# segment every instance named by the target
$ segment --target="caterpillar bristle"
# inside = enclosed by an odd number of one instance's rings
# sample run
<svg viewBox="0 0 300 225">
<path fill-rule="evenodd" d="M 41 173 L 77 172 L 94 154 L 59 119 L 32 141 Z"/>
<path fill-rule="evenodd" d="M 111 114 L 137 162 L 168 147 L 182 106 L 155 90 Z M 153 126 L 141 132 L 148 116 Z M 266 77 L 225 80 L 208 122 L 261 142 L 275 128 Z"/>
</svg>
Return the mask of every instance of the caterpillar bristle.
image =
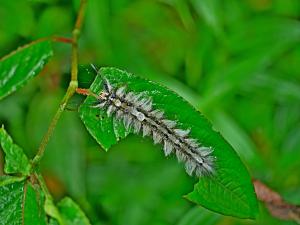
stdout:
<svg viewBox="0 0 300 225">
<path fill-rule="evenodd" d="M 164 114 L 164 112 L 160 110 L 156 109 L 150 112 L 151 116 L 152 115 L 157 119 L 162 119 L 162 118 Z"/>
<path fill-rule="evenodd" d="M 124 115 L 124 121 L 123 119 L 125 127 L 128 131 L 130 128 L 132 123 L 132 119 L 133 119 L 131 115 L 125 114 Z"/>
<path fill-rule="evenodd" d="M 190 133 L 190 129 L 185 130 L 179 129 L 174 129 L 174 132 L 181 137 L 185 137 Z"/>
<path fill-rule="evenodd" d="M 152 100 L 150 99 L 148 99 L 141 104 L 140 105 L 143 110 L 149 112 L 152 108 Z"/>
<path fill-rule="evenodd" d="M 210 173 L 211 171 L 212 173 L 212 166 L 210 164 L 204 163 L 203 162 L 203 166 L 206 170 L 206 171 Z"/>
<path fill-rule="evenodd" d="M 143 137 L 148 136 L 150 134 L 151 130 L 150 126 L 149 126 L 145 124 L 143 126 L 143 130 L 142 128 L 143 132 Z"/>
<path fill-rule="evenodd" d="M 171 154 L 173 150 L 173 146 L 172 145 L 169 141 L 165 140 L 164 141 L 164 150 L 165 156 L 167 156 Z"/>
<path fill-rule="evenodd" d="M 186 138 L 185 141 L 191 146 L 195 148 L 197 148 L 199 145 L 196 139 L 188 138 Z"/>
<path fill-rule="evenodd" d="M 116 118 L 119 120 L 121 120 L 123 118 L 123 114 L 124 115 L 122 110 L 117 110 L 116 114 Z"/>
<path fill-rule="evenodd" d="M 140 93 L 138 94 L 133 94 L 131 98 L 132 103 L 135 105 L 139 105 L 139 103 L 141 100 L 142 94 Z"/>
<path fill-rule="evenodd" d="M 109 94 L 112 90 L 112 86 L 108 80 L 106 79 L 104 79 L 104 87 L 105 89 Z"/>
<path fill-rule="evenodd" d="M 176 122 L 171 120 L 163 119 L 162 122 L 163 124 L 167 126 L 167 127 L 172 129 L 173 128 L 176 126 Z"/>
<path fill-rule="evenodd" d="M 116 94 L 117 96 L 121 98 L 124 97 L 124 96 L 126 92 L 125 93 L 126 87 L 125 86 L 121 86 L 121 87 L 117 89 Z"/>
<path fill-rule="evenodd" d="M 153 132 L 153 138 L 154 144 L 157 144 L 161 142 L 162 141 L 162 137 L 158 132 L 154 131 Z"/>
<path fill-rule="evenodd" d="M 89 106 L 92 108 L 103 108 L 106 104 L 106 102 L 103 102 L 95 105 Z"/>
<path fill-rule="evenodd" d="M 134 93 L 132 92 L 128 92 L 130 93 L 126 94 L 125 99 L 126 101 L 133 102 L 134 97 Z"/>
<path fill-rule="evenodd" d="M 201 156 L 205 157 L 209 155 L 213 152 L 213 149 L 210 147 L 200 147 L 196 149 L 199 151 L 199 152 Z"/>
<path fill-rule="evenodd" d="M 138 120 L 134 120 L 133 124 L 134 132 L 135 133 L 139 133 L 141 128 L 141 122 Z"/>
<path fill-rule="evenodd" d="M 185 162 L 187 159 L 185 154 L 181 151 L 177 149 L 176 152 L 176 156 L 179 162 Z"/>
<path fill-rule="evenodd" d="M 107 110 L 107 114 L 109 117 L 116 111 L 116 107 L 112 105 L 110 105 Z"/>
<path fill-rule="evenodd" d="M 182 129 L 177 126 L 177 122 L 169 119 L 164 116 L 164 111 L 155 108 L 151 97 L 146 96 L 143 92 L 139 93 L 135 93 L 131 91 L 126 92 L 126 86 L 124 85 L 120 87 L 114 88 L 107 79 L 104 79 L 104 89 L 97 98 L 98 104 L 94 105 L 93 108 L 106 108 L 106 112 L 109 117 L 114 115 L 117 120 L 122 121 L 127 130 L 131 130 L 135 133 L 142 133 L 143 137 L 150 136 L 153 140 L 154 144 L 163 143 L 164 156 L 168 156 L 172 153 L 174 153 L 179 161 L 184 163 L 186 172 L 190 175 L 195 175 L 199 177 L 212 174 L 215 172 L 214 165 L 216 158 L 212 156 L 213 150 L 212 148 L 201 144 L 198 140 L 191 137 L 190 136 L 191 129 Z"/>
<path fill-rule="evenodd" d="M 191 160 L 190 159 L 186 161 L 185 166 L 186 172 L 191 176 L 196 168 L 197 167 L 195 163 Z"/>
</svg>

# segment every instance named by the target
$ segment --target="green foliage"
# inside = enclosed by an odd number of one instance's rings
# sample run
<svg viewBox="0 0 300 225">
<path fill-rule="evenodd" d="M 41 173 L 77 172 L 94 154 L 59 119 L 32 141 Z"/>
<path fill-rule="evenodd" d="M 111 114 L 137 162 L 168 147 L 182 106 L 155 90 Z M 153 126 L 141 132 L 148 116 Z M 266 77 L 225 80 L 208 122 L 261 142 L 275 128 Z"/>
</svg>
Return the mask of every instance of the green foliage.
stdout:
<svg viewBox="0 0 300 225">
<path fill-rule="evenodd" d="M 200 179 L 193 192 L 186 197 L 192 201 L 210 209 L 226 215 L 231 215 L 243 218 L 255 218 L 257 211 L 257 203 L 250 177 L 247 171 L 230 145 L 223 139 L 221 135 L 213 130 L 211 124 L 198 112 L 178 95 L 164 87 L 115 68 L 101 68 L 97 77 L 91 86 L 90 90 L 95 94 L 99 93 L 104 89 L 103 80 L 106 79 L 112 84 L 118 87 L 126 85 L 128 91 L 139 93 L 143 92 L 152 98 L 156 107 L 164 112 L 167 118 L 174 121 L 178 121 L 181 129 L 191 129 L 191 137 L 201 141 L 204 146 L 211 146 L 214 150 L 214 156 L 216 156 L 216 175 L 209 177 L 205 177 Z M 108 117 L 105 110 L 90 107 L 95 103 L 95 96 L 89 96 L 81 106 L 80 111 L 81 118 L 91 134 L 102 147 L 107 150 L 113 145 L 128 134 L 122 122 L 117 120 L 113 117 Z"/>
<path fill-rule="evenodd" d="M 12 138 L 8 135 L 3 126 L 0 129 L 0 145 L 2 148 L 5 154 L 5 163 L 4 172 L 8 174 L 21 174 L 25 176 L 29 175 L 31 167 L 28 159 L 21 148 L 18 145 L 14 144 Z"/>
<path fill-rule="evenodd" d="M 41 71 L 52 55 L 52 51 L 51 44 L 48 40 L 43 42 L 39 42 L 25 46 L 11 53 L 0 61 L 0 99 L 8 95 L 17 90 L 26 84 L 26 82 L 34 77 Z"/>
<path fill-rule="evenodd" d="M 1 186 L 0 187 L 0 224 L 10 224 L 14 225 L 25 224 L 37 224 L 41 225 L 46 224 L 46 218 L 45 213 L 43 207 L 43 203 L 44 199 L 42 194 L 37 187 L 33 187 L 30 183 L 26 181 L 16 182 Z"/>
<path fill-rule="evenodd" d="M 86 225 L 90 224 L 88 220 L 77 204 L 71 199 L 66 197 L 58 203 L 58 210 L 45 190 L 42 190 L 41 186 L 32 181 L 37 178 L 35 174 L 30 174 L 31 165 L 30 165 L 29 161 L 21 148 L 14 144 L 12 140 L 3 127 L 0 130 L 0 144 L 6 154 L 4 172 L 8 174 L 12 173 L 23 176 L 0 176 L 0 224 L 5 224 L 44 225 L 48 224 L 47 222 L 46 212 L 54 218 L 50 218 L 51 221 L 55 222 L 55 218 L 60 218 L 60 225 L 76 224 L 81 225 L 85 224 Z M 31 179 L 27 179 L 29 175 L 31 175 Z"/>
<path fill-rule="evenodd" d="M 134 1 L 128 0 L 89 0 L 84 25 L 80 38 L 80 63 L 95 63 L 99 65 L 116 66 L 165 85 L 186 99 L 212 122 L 213 126 L 230 143 L 246 165 L 252 177 L 259 178 L 281 193 L 289 201 L 299 205 L 300 130 L 299 107 L 300 86 L 299 67 L 300 63 L 299 14 L 300 2 L 296 0 L 268 0 L 264 1 L 254 0 L 245 1 L 189 0 Z M 205 224 L 256 225 L 265 224 L 292 225 L 296 223 L 274 218 L 261 206 L 257 220 L 251 221 L 223 216 L 197 207 L 179 197 L 191 191 L 195 179 L 187 176 L 174 158 L 166 159 L 162 157 L 161 151 L 148 140 L 129 135 L 106 153 L 99 152 L 99 145 L 89 136 L 75 111 L 80 100 L 76 97 L 70 101 L 51 139 L 41 165 L 41 170 L 55 201 L 45 200 L 58 214 L 58 219 L 62 217 L 55 203 L 64 196 L 71 195 L 87 214 L 93 224 L 98 224 L 133 225 L 162 224 L 196 225 Z M 19 50 L 0 61 L 0 127 L 3 123 L 17 144 L 24 148 L 30 159 L 35 153 L 65 90 L 70 66 L 70 46 L 54 42 L 55 55 L 44 71 L 42 77 L 23 83 L 30 73 L 15 73 L 16 81 L 22 81 L 19 86 L 27 85 L 21 89 L 13 83 L 2 86 L 8 70 L 23 63 L 10 61 L 11 57 L 19 60 L 26 59 L 15 57 L 24 51 L 28 53 L 38 45 L 42 46 L 45 56 L 52 51 L 47 46 L 51 42 L 39 42 Z M 1 57 L 16 48 L 45 35 L 71 37 L 71 24 L 79 7 L 80 0 L 67 1 L 49 0 L 0 1 L 0 47 Z M 21 183 L 25 183 L 29 189 L 34 190 L 39 203 L 39 188 L 33 176 L 27 177 L 23 173 L 29 169 L 10 164 L 11 175 L 6 175 L 2 169 L 7 168 L 6 154 L 0 151 L 0 181 L 0 190 L 13 184 L 19 188 L 11 194 L 21 196 Z M 208 181 L 194 185 L 201 192 Z M 79 87 L 88 87 L 85 74 Z M 58 224 L 57 220 L 47 214 L 50 224 Z M 33 209 L 41 206 L 31 196 Z M 199 192 L 187 196 L 198 201 Z M 4 220 L 6 211 L 1 208 L 0 219 Z M 236 205 L 229 205 L 228 209 L 235 210 Z M 10 62 L 3 71 L 2 64 Z M 0 199 L 9 202 L 1 193 Z M 32 56 L 36 60 L 42 59 L 36 55 Z M 15 89 L 19 92 L 9 95 Z"/>
</svg>

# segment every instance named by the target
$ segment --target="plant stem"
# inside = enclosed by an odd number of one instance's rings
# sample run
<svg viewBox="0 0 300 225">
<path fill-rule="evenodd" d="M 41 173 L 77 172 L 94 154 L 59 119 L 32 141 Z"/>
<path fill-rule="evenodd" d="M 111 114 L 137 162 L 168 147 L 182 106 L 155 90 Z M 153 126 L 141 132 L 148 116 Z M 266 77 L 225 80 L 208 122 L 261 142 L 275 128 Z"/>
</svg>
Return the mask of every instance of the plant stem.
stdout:
<svg viewBox="0 0 300 225">
<path fill-rule="evenodd" d="M 61 116 L 69 100 L 74 94 L 78 86 L 78 82 L 77 78 L 78 74 L 78 40 L 80 33 L 85 12 L 87 3 L 87 0 L 81 0 L 80 5 L 79 11 L 77 17 L 74 28 L 72 32 L 72 44 L 71 67 L 71 80 L 68 87 L 66 92 L 50 124 L 46 133 L 43 138 L 36 154 L 32 161 L 32 165 L 33 169 L 36 165 L 38 165 L 40 161 L 44 154 L 45 150 L 50 138 L 52 135 L 57 123 Z"/>
<path fill-rule="evenodd" d="M 55 42 L 67 43 L 70 44 L 71 43 L 72 45 L 73 39 L 71 38 L 69 38 L 57 36 L 53 36 L 52 38 L 51 36 L 51 40 Z"/>
</svg>

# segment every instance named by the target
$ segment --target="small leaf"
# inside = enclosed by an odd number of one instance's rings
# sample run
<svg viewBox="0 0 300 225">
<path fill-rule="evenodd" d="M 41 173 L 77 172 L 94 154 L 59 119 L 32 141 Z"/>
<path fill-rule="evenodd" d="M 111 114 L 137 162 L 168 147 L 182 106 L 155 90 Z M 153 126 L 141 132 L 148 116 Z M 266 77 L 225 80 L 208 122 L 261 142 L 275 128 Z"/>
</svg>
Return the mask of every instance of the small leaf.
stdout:
<svg viewBox="0 0 300 225">
<path fill-rule="evenodd" d="M 44 207 L 46 214 L 50 216 L 50 224 L 54 223 L 55 224 L 63 224 L 63 221 L 60 214 L 58 209 L 54 203 L 52 197 L 48 198 L 46 196 Z M 60 221 L 59 223 L 57 222 Z"/>
<path fill-rule="evenodd" d="M 64 221 L 65 225 L 90 225 L 90 223 L 88 219 L 84 213 L 80 208 L 71 198 L 67 197 L 66 197 L 60 201 L 57 205 L 61 216 Z"/>
<path fill-rule="evenodd" d="M 37 188 L 32 186 L 29 182 L 23 181 L 8 184 L 0 187 L 0 224 L 18 225 L 22 224 L 27 225 L 37 224 L 42 225 L 46 225 L 46 218 L 45 213 L 43 209 L 43 194 Z"/>
<path fill-rule="evenodd" d="M 38 42 L 24 46 L 11 53 L 0 60 L 0 100 L 25 85 L 28 80 L 34 77 L 43 69 L 45 65 L 53 54 L 53 53 L 50 41 L 41 41 L 43 42 Z"/>
<path fill-rule="evenodd" d="M 7 175 L 2 175 L 4 176 L 0 176 L 0 187 L 3 186 L 13 183 L 22 181 L 27 178 L 25 177 L 19 177 Z"/>
<path fill-rule="evenodd" d="M 14 144 L 12 138 L 8 135 L 3 126 L 0 129 L 0 145 L 2 148 L 5 154 L 5 163 L 4 172 L 7 174 L 12 174 L 19 173 L 27 177 L 30 173 L 30 169 L 31 169 L 30 163 L 27 157 L 24 153 L 22 149 L 18 145 Z"/>
<path fill-rule="evenodd" d="M 215 165 L 215 173 L 210 176 L 203 176 L 196 185 L 193 192 L 187 196 L 188 199 L 209 209 L 226 215 L 230 215 L 242 218 L 254 218 L 257 212 L 257 202 L 252 183 L 248 172 L 238 156 L 231 146 L 224 139 L 220 134 L 213 129 L 211 124 L 197 111 L 188 103 L 179 96 L 170 90 L 153 82 L 137 77 L 124 71 L 119 70 L 115 68 L 102 68 L 90 88 L 93 93 L 98 94 L 103 90 L 103 80 L 106 79 L 115 87 L 126 85 L 127 91 L 131 91 L 135 93 L 143 93 L 151 98 L 156 109 L 163 111 L 166 117 L 170 120 L 175 121 L 179 124 L 181 129 L 190 129 L 192 138 L 199 140 L 203 146 L 210 146 L 214 149 L 213 154 L 216 158 Z M 106 110 L 90 107 L 96 103 L 95 96 L 88 96 L 84 103 L 80 107 L 79 112 L 82 120 L 90 133 L 103 148 L 107 150 L 114 144 L 129 134 L 132 130 L 126 130 L 122 122 L 117 120 L 113 117 L 108 117 Z"/>
</svg>

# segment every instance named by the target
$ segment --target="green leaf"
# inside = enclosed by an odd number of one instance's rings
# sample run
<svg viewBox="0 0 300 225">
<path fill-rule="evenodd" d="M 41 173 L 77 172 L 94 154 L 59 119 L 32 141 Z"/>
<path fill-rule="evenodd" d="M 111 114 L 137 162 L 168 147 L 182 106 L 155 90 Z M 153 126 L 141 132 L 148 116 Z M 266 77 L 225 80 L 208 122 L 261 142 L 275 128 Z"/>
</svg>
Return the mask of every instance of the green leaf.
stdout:
<svg viewBox="0 0 300 225">
<path fill-rule="evenodd" d="M 179 96 L 170 90 L 153 82 L 140 78 L 128 73 L 115 68 L 102 68 L 89 89 L 94 93 L 99 93 L 103 88 L 103 78 L 107 79 L 114 86 L 118 86 L 126 84 L 128 90 L 138 93 L 143 92 L 150 96 L 157 109 L 162 110 L 167 118 L 178 122 L 179 128 L 186 129 L 191 128 L 191 137 L 197 139 L 205 146 L 212 146 L 214 150 L 213 154 L 216 158 L 215 166 L 216 170 L 215 174 L 211 176 L 201 178 L 195 186 L 194 191 L 187 196 L 188 199 L 209 209 L 226 215 L 230 215 L 242 218 L 254 218 L 257 212 L 257 202 L 252 183 L 248 172 L 238 156 L 231 146 L 224 139 L 220 134 L 213 129 L 211 124 L 197 111 L 188 103 Z M 79 110 L 81 118 L 90 133 L 103 148 L 107 150 L 121 139 L 127 136 L 131 132 L 126 130 L 122 122 L 118 121 L 112 117 L 108 117 L 105 110 L 90 107 L 95 103 L 95 97 L 89 95 Z"/>
<path fill-rule="evenodd" d="M 44 194 L 38 186 L 32 186 L 28 181 L 27 184 L 27 193 L 25 189 L 26 196 L 24 200 L 23 198 L 24 204 L 24 224 L 27 225 L 35 224 L 42 225 L 46 224 L 46 214 L 44 210 L 44 203 L 45 201 Z"/>
<path fill-rule="evenodd" d="M 53 54 L 53 53 L 50 41 L 41 41 L 24 46 L 11 53 L 0 60 L 0 100 L 25 85 L 28 80 L 34 77 L 43 69 L 45 65 Z"/>
<path fill-rule="evenodd" d="M 21 177 L 6 175 L 2 175 L 4 176 L 0 176 L 0 187 L 6 185 L 17 182 L 23 181 L 23 180 L 27 178 L 25 177 Z"/>
<path fill-rule="evenodd" d="M 67 197 L 66 197 L 60 201 L 57 205 L 61 216 L 64 221 L 65 225 L 90 225 L 90 223 L 88 219 L 84 213 L 80 208 L 71 198 Z"/>
<path fill-rule="evenodd" d="M 22 218 L 22 206 L 24 194 L 24 186 L 25 182 L 17 182 L 19 183 L 14 183 L 3 186 L 0 187 L 0 224 L 21 224 Z"/>
<path fill-rule="evenodd" d="M 8 135 L 3 126 L 0 129 L 0 145 L 2 148 L 5 154 L 5 163 L 4 172 L 7 174 L 12 174 L 19 173 L 27 177 L 30 173 L 30 169 L 31 169 L 30 163 L 27 157 L 24 153 L 22 149 L 18 145 L 14 144 L 12 138 Z"/>
<path fill-rule="evenodd" d="M 29 182 L 23 181 L 8 184 L 0 187 L 0 224 L 20 225 L 18 224 L 30 225 L 35 224 L 42 225 L 46 224 L 46 218 L 45 213 L 43 209 L 43 205 L 44 197 L 42 193 L 37 187 L 33 187 Z"/>
</svg>

